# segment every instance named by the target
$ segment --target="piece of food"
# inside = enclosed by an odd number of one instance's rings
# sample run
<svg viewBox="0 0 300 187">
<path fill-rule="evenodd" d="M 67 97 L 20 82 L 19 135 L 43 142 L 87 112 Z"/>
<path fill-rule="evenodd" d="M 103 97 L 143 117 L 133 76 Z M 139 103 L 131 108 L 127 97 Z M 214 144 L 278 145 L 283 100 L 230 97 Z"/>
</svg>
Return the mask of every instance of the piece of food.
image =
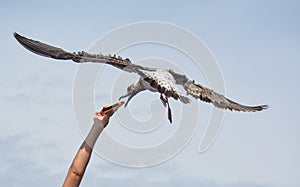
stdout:
<svg viewBox="0 0 300 187">
<path fill-rule="evenodd" d="M 115 111 L 124 104 L 124 101 L 120 101 L 112 105 L 106 104 L 105 104 L 101 111 L 102 112 L 105 114 L 107 114 L 112 111 Z"/>
</svg>

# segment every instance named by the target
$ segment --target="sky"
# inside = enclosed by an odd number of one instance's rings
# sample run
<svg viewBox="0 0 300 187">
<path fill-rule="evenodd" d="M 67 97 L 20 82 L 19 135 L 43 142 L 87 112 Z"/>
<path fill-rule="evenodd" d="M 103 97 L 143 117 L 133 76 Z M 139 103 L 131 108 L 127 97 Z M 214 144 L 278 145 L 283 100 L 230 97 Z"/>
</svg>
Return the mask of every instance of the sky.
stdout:
<svg viewBox="0 0 300 187">
<path fill-rule="evenodd" d="M 115 164 L 94 153 L 88 167 L 81 186 L 168 186 L 199 186 L 222 187 L 234 186 L 245 187 L 300 187 L 300 147 L 298 143 L 300 139 L 300 128 L 297 122 L 300 90 L 299 84 L 300 66 L 300 36 L 299 11 L 300 3 L 295 1 L 199 1 L 180 2 L 176 1 L 88 1 L 23 1 L 0 1 L 0 47 L 1 51 L 0 86 L 0 133 L 0 186 L 58 186 L 62 184 L 70 164 L 83 139 L 74 110 L 73 99 L 74 85 L 79 65 L 69 62 L 62 62 L 37 56 L 25 50 L 13 39 L 13 32 L 46 42 L 71 51 L 89 50 L 99 38 L 122 26 L 142 21 L 156 21 L 177 25 L 191 32 L 203 41 L 216 59 L 225 83 L 226 93 L 228 97 L 246 104 L 267 104 L 271 107 L 265 111 L 253 114 L 226 111 L 221 130 L 213 145 L 205 153 L 199 153 L 199 146 L 213 106 L 199 102 L 201 122 L 193 136 L 184 148 L 170 159 L 157 165 L 139 168 L 126 167 Z M 119 53 L 137 62 L 145 63 L 144 58 L 154 56 L 169 59 L 198 82 L 210 86 L 204 74 L 199 74 L 183 64 L 190 62 L 176 51 L 150 44 L 130 48 Z M 129 135 L 116 119 L 112 119 L 106 131 L 112 136 L 134 146 L 151 145 L 164 140 L 166 136 L 172 136 L 181 124 L 170 125 L 165 121 L 153 137 L 147 133 Z M 144 93 L 135 98 L 127 109 L 121 108 L 120 112 L 130 111 L 143 121 L 149 119 L 149 97 L 154 104 L 159 103 L 158 96 L 150 93 Z M 112 102 L 112 93 L 104 88 L 112 83 L 101 84 L 101 78 L 97 83 L 95 94 L 96 110 L 108 102 Z M 120 75 L 119 71 L 105 68 L 104 75 L 113 76 L 112 80 L 116 80 L 116 75 Z M 138 80 L 137 76 L 128 75 L 128 81 Z M 172 101 L 175 113 L 181 106 Z M 160 105 L 154 105 L 155 110 L 163 110 Z M 85 65 L 93 69 L 102 65 Z M 122 85 L 121 91 L 125 92 L 127 85 Z M 86 114 L 92 118 L 88 110 Z M 178 119 L 175 114 L 174 120 Z"/>
</svg>

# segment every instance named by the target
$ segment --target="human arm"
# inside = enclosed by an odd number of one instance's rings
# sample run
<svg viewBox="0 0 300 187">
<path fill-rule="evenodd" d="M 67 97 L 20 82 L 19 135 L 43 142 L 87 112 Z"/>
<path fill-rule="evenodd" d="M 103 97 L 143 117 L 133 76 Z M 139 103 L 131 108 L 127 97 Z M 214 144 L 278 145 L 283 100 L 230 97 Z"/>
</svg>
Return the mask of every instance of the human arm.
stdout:
<svg viewBox="0 0 300 187">
<path fill-rule="evenodd" d="M 118 108 L 124 104 L 124 103 L 125 102 L 121 101 L 113 105 L 104 107 L 103 108 L 100 112 L 96 112 L 94 119 L 94 122 L 87 136 L 81 145 L 68 171 L 67 175 L 63 184 L 63 187 L 77 187 L 79 186 L 84 174 L 92 154 L 92 151 L 97 140 L 99 136 L 105 127 L 108 125 L 109 119 Z"/>
<path fill-rule="evenodd" d="M 94 118 L 94 122 L 89 133 L 81 145 L 68 171 L 68 173 L 63 184 L 63 187 L 75 187 L 79 186 L 84 174 L 92 154 L 92 150 L 99 136 L 105 127 L 107 126 L 109 119 L 110 116 L 104 114 L 104 115 L 99 112 L 98 112 Z"/>
</svg>

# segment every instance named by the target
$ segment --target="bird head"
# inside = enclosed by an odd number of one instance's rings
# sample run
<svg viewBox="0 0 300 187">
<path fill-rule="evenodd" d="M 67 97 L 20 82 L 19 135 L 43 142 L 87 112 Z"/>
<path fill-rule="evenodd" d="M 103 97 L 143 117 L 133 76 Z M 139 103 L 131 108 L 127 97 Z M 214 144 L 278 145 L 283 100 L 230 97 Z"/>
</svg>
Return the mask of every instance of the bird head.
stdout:
<svg viewBox="0 0 300 187">
<path fill-rule="evenodd" d="M 134 92 L 134 91 L 137 86 L 135 85 L 138 83 L 134 83 L 130 85 L 127 87 L 127 92 L 130 93 Z"/>
<path fill-rule="evenodd" d="M 127 87 L 127 93 L 119 98 L 119 100 L 124 99 L 122 98 L 128 97 L 127 102 L 126 100 L 125 107 L 126 107 L 128 103 L 139 91 L 139 82 L 136 82 L 132 84 Z"/>
</svg>

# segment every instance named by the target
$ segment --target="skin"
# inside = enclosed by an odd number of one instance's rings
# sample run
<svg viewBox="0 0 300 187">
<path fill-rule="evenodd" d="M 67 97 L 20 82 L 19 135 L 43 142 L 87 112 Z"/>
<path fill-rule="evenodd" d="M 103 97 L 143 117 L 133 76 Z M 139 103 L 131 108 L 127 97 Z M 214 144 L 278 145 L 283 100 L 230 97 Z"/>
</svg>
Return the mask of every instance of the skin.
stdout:
<svg viewBox="0 0 300 187">
<path fill-rule="evenodd" d="M 78 151 L 68 171 L 67 175 L 63 184 L 63 187 L 77 187 L 79 186 L 84 174 L 92 154 L 92 151 L 97 140 L 103 129 L 108 125 L 109 119 L 113 114 L 113 111 L 110 112 L 106 114 L 100 111 L 95 113 L 94 122 L 89 133 L 86 138 L 83 142 Z"/>
</svg>

